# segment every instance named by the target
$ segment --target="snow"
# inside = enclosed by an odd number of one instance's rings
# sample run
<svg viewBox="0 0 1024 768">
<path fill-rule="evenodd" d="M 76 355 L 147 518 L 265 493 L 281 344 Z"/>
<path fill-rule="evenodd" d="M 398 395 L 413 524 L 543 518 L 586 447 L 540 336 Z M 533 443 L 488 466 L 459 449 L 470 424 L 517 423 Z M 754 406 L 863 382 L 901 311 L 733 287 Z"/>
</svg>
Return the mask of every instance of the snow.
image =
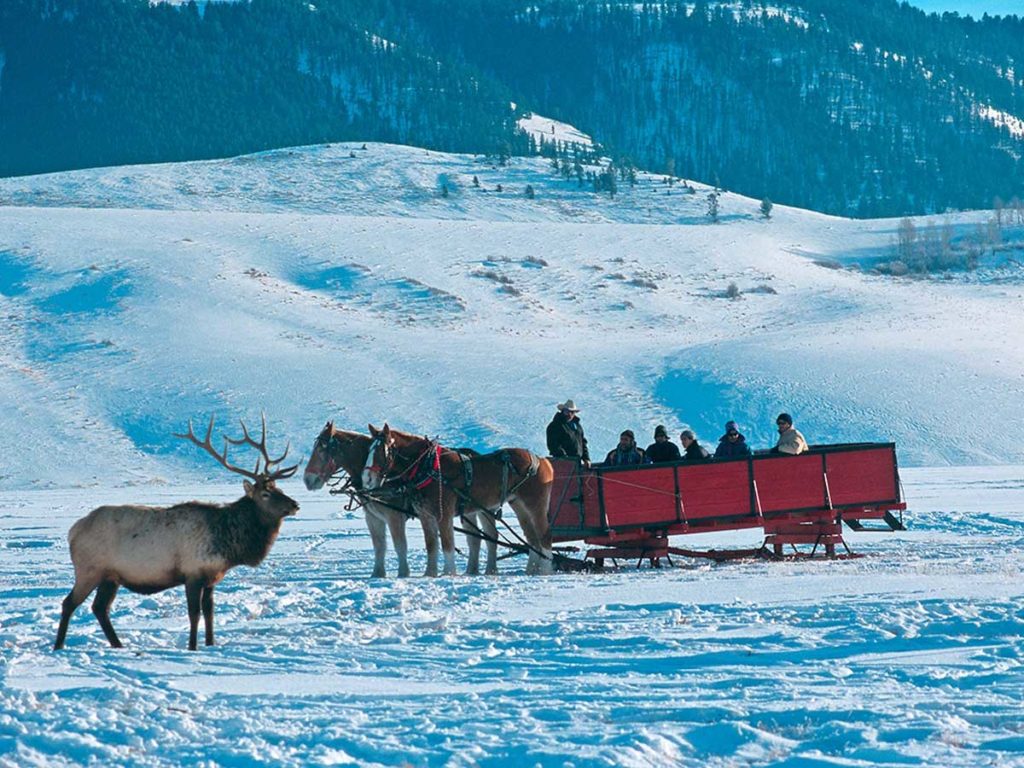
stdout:
<svg viewBox="0 0 1024 768">
<path fill-rule="evenodd" d="M 553 141 L 558 143 L 577 144 L 583 147 L 590 147 L 594 144 L 592 138 L 571 125 L 532 113 L 518 120 L 518 127 L 534 137 L 538 142 L 543 141 L 549 143 Z"/>
<path fill-rule="evenodd" d="M 991 122 L 998 127 L 1004 127 L 1011 135 L 1014 139 L 1024 139 L 1024 120 L 1018 117 L 1004 111 L 996 109 L 990 106 L 982 106 L 978 108 L 979 116 Z"/>
<path fill-rule="evenodd" d="M 847 533 L 851 546 L 867 557 L 846 561 L 675 563 L 673 567 L 527 578 L 519 561 L 504 561 L 500 578 L 368 579 L 370 541 L 358 513 L 340 512 L 338 501 L 288 482 L 300 505 L 261 569 L 235 569 L 218 589 L 217 645 L 189 655 L 183 590 L 147 596 L 120 593 L 111 616 L 127 648 L 111 650 L 85 604 L 72 619 L 66 651 L 50 652 L 62 598 L 73 579 L 64 536 L 72 521 L 94 504 L 127 501 L 162 504 L 187 498 L 231 499 L 241 485 L 0 492 L 0 550 L 0 766 L 112 763 L 144 766 L 245 764 L 734 766 L 739 765 L 1024 765 L 1020 715 L 1024 597 L 1024 467 L 903 470 L 910 531 L 893 534 Z M 748 531 L 717 537 L 720 544 L 740 546 L 756 534 Z M 426 563 L 414 534 L 411 556 L 414 573 Z"/>
</svg>

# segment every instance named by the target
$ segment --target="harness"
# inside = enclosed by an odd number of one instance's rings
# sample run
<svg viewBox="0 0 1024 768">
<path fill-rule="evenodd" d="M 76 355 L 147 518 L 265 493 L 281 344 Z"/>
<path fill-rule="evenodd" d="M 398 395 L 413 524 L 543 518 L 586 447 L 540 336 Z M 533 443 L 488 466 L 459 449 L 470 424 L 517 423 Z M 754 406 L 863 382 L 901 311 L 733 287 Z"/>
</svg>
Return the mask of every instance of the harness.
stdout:
<svg viewBox="0 0 1024 768">
<path fill-rule="evenodd" d="M 528 549 L 534 550 L 523 538 L 502 520 L 502 507 L 523 484 L 538 473 L 541 459 L 531 452 L 529 464 L 523 472 L 515 466 L 509 451 L 501 451 L 498 456 L 502 466 L 500 491 L 497 504 L 490 508 L 475 499 L 471 492 L 474 481 L 473 457 L 457 450 L 448 450 L 459 457 L 462 472 L 463 488 L 453 485 L 454 479 L 446 478 L 441 470 L 440 461 L 444 448 L 435 440 L 428 440 L 428 446 L 410 465 L 407 469 L 384 481 L 397 483 L 418 491 L 423 491 L 433 482 L 437 483 L 437 501 L 439 513 L 443 505 L 443 494 L 445 490 L 451 491 L 457 499 L 457 514 L 464 519 L 465 511 L 472 509 L 479 510 L 499 521 Z M 470 533 L 481 538 L 487 538 L 474 524 Z M 432 453 L 434 458 L 429 464 L 423 460 Z M 512 471 L 517 477 L 510 485 Z"/>
<path fill-rule="evenodd" d="M 459 457 L 464 488 L 453 487 L 452 480 L 445 478 L 441 470 L 441 455 L 446 451 L 437 440 L 428 440 L 427 446 L 409 466 L 399 474 L 384 478 L 382 483 L 394 483 L 392 492 L 371 491 L 355 485 L 351 476 L 346 478 L 336 477 L 330 483 L 332 494 L 344 494 L 349 497 L 345 510 L 351 511 L 364 506 L 369 501 L 402 513 L 409 517 L 420 517 L 415 511 L 406 506 L 398 506 L 394 503 L 411 491 L 423 491 L 433 482 L 437 482 L 438 512 L 442 507 L 444 489 L 452 490 L 458 501 L 458 513 L 461 518 L 467 509 L 476 509 L 490 515 L 497 521 L 501 521 L 510 534 L 518 540 L 519 545 L 505 538 L 494 538 L 487 535 L 473 523 L 472 530 L 456 527 L 456 531 L 507 547 L 518 552 L 533 552 L 542 557 L 547 557 L 531 545 L 502 519 L 502 507 L 524 483 L 538 473 L 541 458 L 529 451 L 530 463 L 523 472 L 515 466 L 508 451 L 501 451 L 498 456 L 502 464 L 501 487 L 497 507 L 490 509 L 476 501 L 470 493 L 474 480 L 473 456 L 456 449 L 448 449 Z M 386 468 L 371 464 L 370 469 L 386 475 Z M 519 478 L 510 486 L 510 468 Z M 376 447 L 376 438 L 370 447 L 370 457 Z M 432 461 L 425 461 L 432 454 Z"/>
</svg>

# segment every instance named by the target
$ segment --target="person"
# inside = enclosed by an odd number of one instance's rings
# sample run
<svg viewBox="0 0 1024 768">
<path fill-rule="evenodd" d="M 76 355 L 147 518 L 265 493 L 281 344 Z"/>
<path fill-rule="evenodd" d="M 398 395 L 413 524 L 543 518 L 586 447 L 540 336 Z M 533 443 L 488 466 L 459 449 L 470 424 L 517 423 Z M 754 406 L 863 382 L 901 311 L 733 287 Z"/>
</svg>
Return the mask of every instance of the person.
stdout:
<svg viewBox="0 0 1024 768">
<path fill-rule="evenodd" d="M 808 451 L 809 447 L 803 435 L 793 427 L 793 421 L 791 416 L 785 412 L 778 415 L 776 422 L 779 434 L 778 442 L 771 452 L 795 455 Z"/>
<path fill-rule="evenodd" d="M 636 444 L 634 433 L 628 429 L 621 432 L 618 446 L 607 454 L 604 463 L 615 466 L 648 464 L 650 460 L 643 449 L 639 448 Z"/>
<path fill-rule="evenodd" d="M 652 463 L 675 461 L 680 460 L 681 456 L 678 446 L 674 443 L 670 441 L 666 427 L 663 425 L 659 425 L 655 428 L 654 435 L 654 442 L 646 450 L 647 456 Z"/>
<path fill-rule="evenodd" d="M 704 461 L 709 460 L 711 456 L 708 451 L 699 444 L 695 437 L 694 432 L 688 429 L 682 432 L 680 438 L 684 451 L 683 460 L 690 461 Z"/>
<path fill-rule="evenodd" d="M 557 405 L 557 411 L 547 428 L 546 436 L 549 454 L 553 457 L 579 458 L 586 467 L 590 467 L 590 457 L 587 442 L 582 425 L 578 416 L 579 410 L 572 399 L 568 399 L 563 403 Z"/>
<path fill-rule="evenodd" d="M 714 454 L 715 458 L 725 458 L 744 457 L 752 455 L 749 447 L 746 443 L 745 438 L 739 431 L 735 421 L 729 420 L 725 426 L 725 433 L 720 439 L 719 444 Z"/>
</svg>

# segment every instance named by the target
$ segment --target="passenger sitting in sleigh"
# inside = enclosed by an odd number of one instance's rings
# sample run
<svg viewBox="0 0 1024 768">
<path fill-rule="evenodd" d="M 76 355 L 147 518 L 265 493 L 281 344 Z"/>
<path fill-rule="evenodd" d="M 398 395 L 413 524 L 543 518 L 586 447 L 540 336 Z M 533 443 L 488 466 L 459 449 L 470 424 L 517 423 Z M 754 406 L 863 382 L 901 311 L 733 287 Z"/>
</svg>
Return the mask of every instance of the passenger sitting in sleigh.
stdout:
<svg viewBox="0 0 1024 768">
<path fill-rule="evenodd" d="M 605 464 L 616 466 L 647 464 L 651 463 L 644 450 L 637 446 L 633 432 L 627 429 L 621 433 L 618 446 L 607 454 L 605 458 Z"/>
</svg>

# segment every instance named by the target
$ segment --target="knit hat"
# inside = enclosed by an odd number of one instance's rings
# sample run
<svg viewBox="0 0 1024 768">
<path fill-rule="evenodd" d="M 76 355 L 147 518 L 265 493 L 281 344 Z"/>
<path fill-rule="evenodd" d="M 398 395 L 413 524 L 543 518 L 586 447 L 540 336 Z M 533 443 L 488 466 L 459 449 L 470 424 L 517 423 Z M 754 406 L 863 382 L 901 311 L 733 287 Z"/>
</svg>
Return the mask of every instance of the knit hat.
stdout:
<svg viewBox="0 0 1024 768">
<path fill-rule="evenodd" d="M 725 426 L 725 430 L 726 434 L 738 434 L 739 432 L 735 421 L 729 420 Z"/>
<path fill-rule="evenodd" d="M 620 437 L 624 436 L 628 436 L 631 440 L 635 440 L 635 438 L 634 434 L 631 430 L 627 429 L 620 433 Z"/>
<path fill-rule="evenodd" d="M 790 414 L 784 412 L 780 413 L 776 420 L 778 424 L 778 422 L 787 423 L 785 424 L 791 425 L 793 424 L 793 420 Z"/>
<path fill-rule="evenodd" d="M 668 437 L 667 428 L 663 425 L 658 425 L 654 431 L 654 435 L 655 439 L 660 436 Z"/>
</svg>

